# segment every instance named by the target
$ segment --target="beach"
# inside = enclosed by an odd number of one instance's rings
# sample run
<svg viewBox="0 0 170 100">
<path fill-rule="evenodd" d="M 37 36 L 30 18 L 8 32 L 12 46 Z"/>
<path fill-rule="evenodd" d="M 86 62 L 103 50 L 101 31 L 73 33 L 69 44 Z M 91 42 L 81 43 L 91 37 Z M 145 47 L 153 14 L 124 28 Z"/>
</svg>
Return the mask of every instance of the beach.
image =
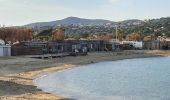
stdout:
<svg viewBox="0 0 170 100">
<path fill-rule="evenodd" d="M 29 58 L 28 56 L 24 56 L 10 57 L 0 58 L 0 100 L 51 100 L 72 100 L 69 98 L 65 98 L 47 93 L 39 89 L 34 85 L 33 78 L 42 73 L 52 71 L 57 71 L 66 69 L 71 68 L 75 68 L 75 67 L 87 64 L 100 62 L 105 61 L 110 61 L 126 59 L 141 58 L 151 57 L 162 56 L 166 56 L 170 55 L 170 51 L 159 51 L 157 50 L 153 51 L 135 50 L 131 50 L 133 51 L 113 52 L 98 52 L 90 53 L 89 52 L 87 56 L 73 56 L 61 57 L 53 59 L 41 59 Z"/>
</svg>

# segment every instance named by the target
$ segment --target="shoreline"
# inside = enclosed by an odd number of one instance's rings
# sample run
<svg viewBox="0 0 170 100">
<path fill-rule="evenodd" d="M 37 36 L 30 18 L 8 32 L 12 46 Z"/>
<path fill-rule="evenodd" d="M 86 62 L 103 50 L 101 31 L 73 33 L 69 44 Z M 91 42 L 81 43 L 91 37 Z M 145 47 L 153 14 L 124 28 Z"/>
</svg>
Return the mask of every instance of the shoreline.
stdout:
<svg viewBox="0 0 170 100">
<path fill-rule="evenodd" d="M 40 100 L 44 99 L 49 100 L 72 100 L 58 96 L 53 95 L 49 93 L 44 92 L 39 89 L 34 85 L 33 78 L 43 73 L 53 71 L 59 71 L 71 68 L 74 68 L 78 66 L 83 65 L 100 62 L 105 61 L 114 61 L 126 59 L 143 58 L 151 57 L 166 56 L 170 55 L 170 51 L 125 51 L 123 52 L 118 52 L 114 53 L 110 52 L 106 53 L 88 53 L 90 54 L 86 56 L 70 57 L 59 58 L 50 60 L 49 61 L 50 64 L 47 63 L 47 65 L 43 65 L 47 67 L 39 68 L 32 68 L 37 64 L 32 64 L 31 67 L 32 65 L 31 69 L 28 68 L 29 71 L 25 70 L 18 73 L 10 74 L 0 75 L 0 100 L 19 100 L 17 99 L 24 100 L 32 99 L 36 100 Z M 41 63 L 40 60 L 35 61 L 38 63 Z M 11 65 L 12 64 L 9 64 L 9 68 Z M 0 65 L 0 69 L 2 68 Z M 25 64 L 29 64 L 29 61 L 28 63 Z M 44 61 L 45 60 L 41 61 L 44 62 Z M 1 58 L 0 60 L 1 62 Z"/>
</svg>

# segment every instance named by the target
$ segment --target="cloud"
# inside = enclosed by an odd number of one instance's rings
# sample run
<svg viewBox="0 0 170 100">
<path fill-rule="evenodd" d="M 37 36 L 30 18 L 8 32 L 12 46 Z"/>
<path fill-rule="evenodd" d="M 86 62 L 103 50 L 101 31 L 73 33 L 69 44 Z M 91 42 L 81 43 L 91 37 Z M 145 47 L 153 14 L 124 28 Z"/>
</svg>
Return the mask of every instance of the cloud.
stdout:
<svg viewBox="0 0 170 100">
<path fill-rule="evenodd" d="M 111 3 L 115 3 L 121 0 L 110 0 Z"/>
</svg>

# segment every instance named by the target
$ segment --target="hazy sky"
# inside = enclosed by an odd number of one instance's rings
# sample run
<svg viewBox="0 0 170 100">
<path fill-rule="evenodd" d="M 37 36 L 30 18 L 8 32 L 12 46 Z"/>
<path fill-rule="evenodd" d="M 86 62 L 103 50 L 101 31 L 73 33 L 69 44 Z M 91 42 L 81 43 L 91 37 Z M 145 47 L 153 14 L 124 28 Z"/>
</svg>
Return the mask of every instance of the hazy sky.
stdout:
<svg viewBox="0 0 170 100">
<path fill-rule="evenodd" d="M 21 25 L 30 23 L 34 22 L 51 21 L 65 18 L 71 16 L 79 17 L 83 18 L 102 19 L 106 19 L 114 21 L 119 21 L 129 19 L 147 19 L 152 18 L 169 17 L 170 15 L 170 0 L 0 0 L 0 24 L 13 25 Z"/>
</svg>

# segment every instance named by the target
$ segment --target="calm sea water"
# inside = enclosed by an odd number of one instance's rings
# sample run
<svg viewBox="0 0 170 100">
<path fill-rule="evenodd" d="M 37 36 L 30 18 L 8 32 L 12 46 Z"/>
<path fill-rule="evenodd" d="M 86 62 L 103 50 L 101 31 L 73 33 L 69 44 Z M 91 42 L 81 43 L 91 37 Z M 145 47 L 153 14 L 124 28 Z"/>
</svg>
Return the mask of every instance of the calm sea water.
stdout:
<svg viewBox="0 0 170 100">
<path fill-rule="evenodd" d="M 72 69 L 65 70 L 60 72 L 54 72 L 46 73 L 42 75 L 35 79 L 35 83 L 38 87 L 39 88 L 47 92 L 48 92 L 68 98 L 70 98 L 78 100 L 170 100 L 170 57 L 160 57 L 156 58 L 152 58 L 132 59 L 124 60 L 108 62 L 104 62 L 93 64 L 87 65 L 80 67 Z"/>
</svg>

